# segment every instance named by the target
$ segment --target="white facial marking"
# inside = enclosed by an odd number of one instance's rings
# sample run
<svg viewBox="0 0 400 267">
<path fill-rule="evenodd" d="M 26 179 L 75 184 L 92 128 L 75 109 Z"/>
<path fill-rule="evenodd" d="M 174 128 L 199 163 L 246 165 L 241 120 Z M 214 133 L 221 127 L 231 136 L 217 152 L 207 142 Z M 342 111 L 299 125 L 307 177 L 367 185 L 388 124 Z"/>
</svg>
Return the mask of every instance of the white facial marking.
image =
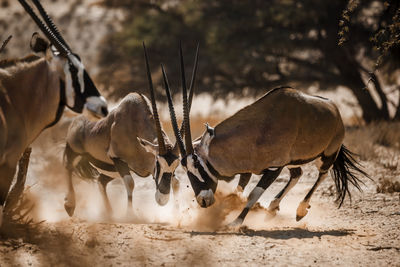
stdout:
<svg viewBox="0 0 400 267">
<path fill-rule="evenodd" d="M 85 108 L 99 117 L 104 117 L 104 115 L 102 111 L 102 108 L 107 108 L 107 103 L 103 96 L 92 96 L 87 98 L 86 97 L 86 102 L 84 106 L 84 108 Z"/>
<path fill-rule="evenodd" d="M 194 163 L 192 155 L 189 155 L 187 158 L 187 162 L 188 170 L 197 177 L 202 182 L 204 182 L 204 180 L 197 169 L 197 168 L 194 167 Z M 200 164 L 206 172 L 211 179 L 216 183 L 218 182 L 218 180 L 209 170 L 203 159 L 199 156 L 197 156 L 197 158 Z"/>
<path fill-rule="evenodd" d="M 65 84 L 67 105 L 70 107 L 74 107 L 75 103 L 75 92 L 72 83 L 72 78 L 68 62 L 66 62 L 66 63 L 64 66 Z"/>
<path fill-rule="evenodd" d="M 179 165 L 179 161 L 178 159 L 174 161 L 173 161 L 171 165 L 168 165 L 167 161 L 161 156 L 158 156 L 156 157 L 160 165 L 160 172 L 158 176 L 157 184 L 159 184 L 163 174 L 165 173 L 169 173 L 173 174 L 178 166 Z M 154 177 L 156 174 L 157 173 L 154 173 Z"/>
<path fill-rule="evenodd" d="M 161 206 L 163 206 L 167 204 L 169 200 L 169 194 L 164 194 L 162 193 L 158 190 L 156 190 L 155 199 L 156 197 L 156 202 Z"/>
<path fill-rule="evenodd" d="M 71 61 L 74 66 L 78 69 L 78 79 L 80 84 L 81 92 L 82 93 L 83 93 L 85 89 L 84 86 L 84 66 L 81 61 L 79 61 L 77 57 L 72 54 L 68 55 L 69 60 Z"/>
<path fill-rule="evenodd" d="M 186 167 L 184 167 L 187 172 L 189 171 L 190 172 L 194 175 L 195 175 L 198 180 L 204 183 L 205 182 L 204 180 L 197 169 L 197 168 L 194 167 L 194 162 L 192 154 L 187 157 L 187 162 Z"/>
</svg>

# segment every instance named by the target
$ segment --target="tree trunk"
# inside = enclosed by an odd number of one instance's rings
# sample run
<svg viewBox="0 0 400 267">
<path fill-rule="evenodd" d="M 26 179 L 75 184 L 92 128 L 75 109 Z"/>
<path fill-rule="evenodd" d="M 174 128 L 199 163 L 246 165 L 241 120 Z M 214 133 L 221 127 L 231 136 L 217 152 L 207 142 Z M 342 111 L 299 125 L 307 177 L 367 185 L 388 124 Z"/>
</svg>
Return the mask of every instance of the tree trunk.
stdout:
<svg viewBox="0 0 400 267">
<path fill-rule="evenodd" d="M 333 61 L 339 70 L 346 86 L 352 91 L 356 98 L 362 110 L 362 115 L 365 122 L 368 123 L 379 120 L 389 120 L 388 116 L 385 116 L 385 112 L 382 111 L 372 97 L 366 85 L 361 76 L 360 70 L 358 64 L 355 59 L 351 57 L 349 53 L 343 49 L 337 49 L 333 56 Z"/>
</svg>

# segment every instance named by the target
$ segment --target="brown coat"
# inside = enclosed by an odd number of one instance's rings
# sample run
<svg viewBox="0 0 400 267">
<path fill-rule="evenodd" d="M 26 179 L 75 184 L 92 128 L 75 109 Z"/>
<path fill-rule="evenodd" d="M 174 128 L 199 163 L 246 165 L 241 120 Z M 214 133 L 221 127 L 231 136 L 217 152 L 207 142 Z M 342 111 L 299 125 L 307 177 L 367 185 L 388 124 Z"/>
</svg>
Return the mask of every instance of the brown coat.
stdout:
<svg viewBox="0 0 400 267">
<path fill-rule="evenodd" d="M 337 152 L 341 146 L 344 135 L 344 128 L 339 111 L 332 101 L 321 97 L 311 96 L 290 88 L 279 88 L 269 92 L 252 104 L 242 109 L 232 116 L 222 122 L 215 127 L 215 135 L 211 140 L 207 159 L 221 175 L 230 176 L 240 173 L 252 173 L 259 174 L 264 170 L 270 167 L 279 167 L 301 161 L 310 160 L 322 154 L 329 156 Z"/>
</svg>

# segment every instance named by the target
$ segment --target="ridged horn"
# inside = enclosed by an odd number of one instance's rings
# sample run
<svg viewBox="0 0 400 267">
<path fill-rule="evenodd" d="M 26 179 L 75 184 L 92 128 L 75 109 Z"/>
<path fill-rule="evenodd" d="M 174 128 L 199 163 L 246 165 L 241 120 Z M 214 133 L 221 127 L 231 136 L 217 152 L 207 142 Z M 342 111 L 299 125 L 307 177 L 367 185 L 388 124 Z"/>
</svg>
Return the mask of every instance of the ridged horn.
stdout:
<svg viewBox="0 0 400 267">
<path fill-rule="evenodd" d="M 63 45 L 69 50 L 71 50 L 67 43 L 62 36 L 60 32 L 50 17 L 45 10 L 41 4 L 39 0 L 32 0 L 34 4 L 37 8 L 41 16 L 44 20 L 52 32 Z"/>
<path fill-rule="evenodd" d="M 50 29 L 48 26 L 43 23 L 26 1 L 22 0 L 18 0 L 25 10 L 31 17 L 40 29 L 54 46 L 55 46 L 60 53 L 65 56 L 66 56 L 72 53 L 71 52 L 64 44 L 59 41 L 55 35 Z"/>
<path fill-rule="evenodd" d="M 184 144 L 178 128 L 177 119 L 176 121 L 176 116 L 173 104 L 168 81 L 166 73 L 163 64 L 161 64 L 161 66 L 164 82 L 167 98 L 171 121 L 175 137 L 180 151 L 182 156 L 186 156 L 186 152 Z"/>
<path fill-rule="evenodd" d="M 143 44 L 145 59 L 147 75 L 148 80 L 149 84 L 149 89 L 150 93 L 154 119 L 157 133 L 157 136 L 159 148 L 159 154 L 162 155 L 166 154 L 167 150 L 166 151 L 165 141 L 162 133 L 161 126 L 157 109 L 157 105 L 156 103 L 153 85 L 150 69 L 148 61 L 147 51 L 146 50 L 145 44 L 143 41 Z"/>
<path fill-rule="evenodd" d="M 189 110 L 187 95 L 186 81 L 184 65 L 184 62 L 182 50 L 182 46 L 180 43 L 179 50 L 180 59 L 181 75 L 182 89 L 183 107 L 184 133 L 185 143 L 187 155 L 191 154 L 193 153 L 193 149 L 192 142 L 190 125 Z"/>
<path fill-rule="evenodd" d="M 197 45 L 194 63 L 194 67 L 193 67 L 191 80 L 189 90 L 189 98 L 188 102 L 189 110 L 189 114 L 190 116 L 190 112 L 193 98 L 194 93 L 194 89 L 195 79 L 197 71 L 198 61 L 199 43 Z M 180 132 L 181 136 L 185 135 L 184 134 L 184 121 L 182 121 Z M 174 153 L 176 153 L 178 148 L 177 143 L 175 143 L 173 150 Z"/>
</svg>

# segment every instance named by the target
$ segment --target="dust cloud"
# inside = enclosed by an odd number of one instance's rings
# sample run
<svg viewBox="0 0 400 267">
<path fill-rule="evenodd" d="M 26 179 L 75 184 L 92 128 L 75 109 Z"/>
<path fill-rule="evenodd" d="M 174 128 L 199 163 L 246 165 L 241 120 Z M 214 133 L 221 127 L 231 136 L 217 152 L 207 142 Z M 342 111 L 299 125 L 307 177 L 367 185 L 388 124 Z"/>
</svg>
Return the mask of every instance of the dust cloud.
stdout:
<svg viewBox="0 0 400 267">
<path fill-rule="evenodd" d="M 176 175 L 180 181 L 180 190 L 173 194 L 171 189 L 170 201 L 164 206 L 159 206 L 155 200 L 155 183 L 151 177 L 143 178 L 134 175 L 135 187 L 133 194 L 133 210 L 127 210 L 127 195 L 122 179 L 117 178 L 110 182 L 107 188 L 107 192 L 113 211 L 106 210 L 104 201 L 100 192 L 98 183 L 85 181 L 74 176 L 73 181 L 76 198 L 75 219 L 91 222 L 106 222 L 150 224 L 159 223 L 199 231 L 216 231 L 222 229 L 229 223 L 234 220 L 246 203 L 247 196 L 260 178 L 254 175 L 243 193 L 236 192 L 238 177 L 229 183 L 219 182 L 214 205 L 206 209 L 201 208 L 195 200 L 193 192 L 186 175 L 181 167 L 176 170 Z M 67 192 L 66 173 L 62 161 L 64 145 L 63 140 L 57 139 L 61 132 L 65 130 L 68 123 L 64 123 L 45 133 L 35 142 L 28 174 L 27 184 L 31 187 L 29 196 L 36 206 L 31 213 L 32 217 L 37 221 L 57 222 L 71 220 L 64 209 L 64 198 Z M 266 209 L 275 194 L 282 188 L 289 177 L 287 171 L 280 176 L 280 180 L 272 185 L 263 195 L 260 199 L 260 205 L 250 211 L 244 223 L 248 227 L 255 229 L 262 229 L 286 226 L 303 228 L 313 223 L 318 224 L 323 212 L 316 207 L 312 207 L 312 213 L 308 215 L 299 223 L 295 221 L 296 208 L 302 197 L 296 187 L 292 190 L 294 194 L 290 194 L 281 202 L 281 209 L 275 217 L 270 216 Z M 303 188 L 300 192 L 304 196 L 307 191 Z M 54 143 L 44 141 L 51 139 Z"/>
</svg>

